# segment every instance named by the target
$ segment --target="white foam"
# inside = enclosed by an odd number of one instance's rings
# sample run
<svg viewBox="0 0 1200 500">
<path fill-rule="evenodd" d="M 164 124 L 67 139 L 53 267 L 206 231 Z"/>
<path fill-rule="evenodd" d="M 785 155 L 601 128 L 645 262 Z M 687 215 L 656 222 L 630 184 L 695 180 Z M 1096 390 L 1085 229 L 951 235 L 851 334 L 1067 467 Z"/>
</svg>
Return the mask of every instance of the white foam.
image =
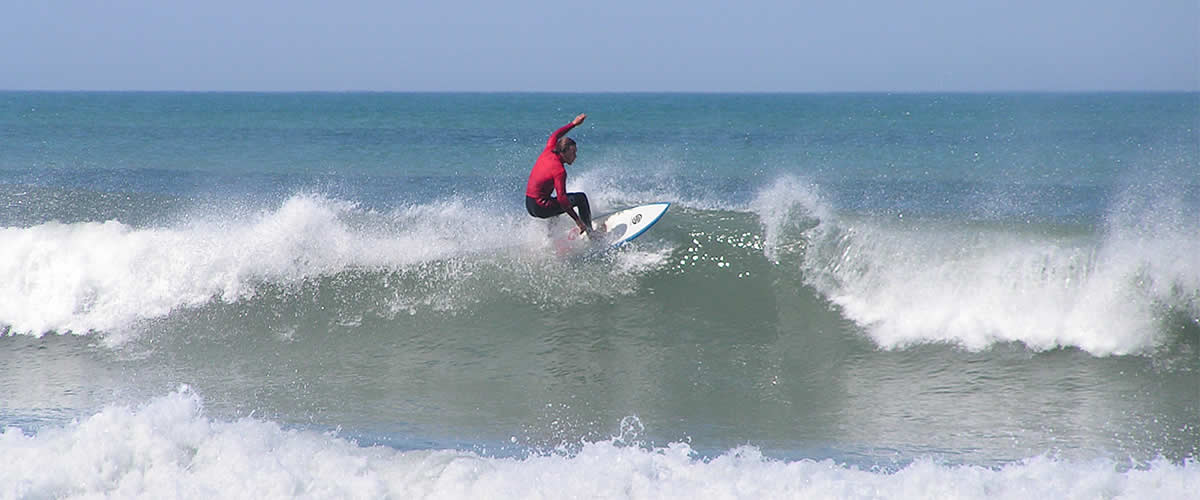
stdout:
<svg viewBox="0 0 1200 500">
<path fill-rule="evenodd" d="M 1000 342 L 1021 342 L 1038 351 L 1068 345 L 1099 355 L 1138 353 L 1153 349 L 1161 339 L 1163 310 L 1171 309 L 1200 317 L 1200 217 L 1172 219 L 1171 224 L 1146 223 L 1159 220 L 1159 211 L 1147 211 L 1132 220 L 1116 220 L 1103 235 L 1054 236 L 1008 226 L 926 221 L 851 219 L 835 215 L 810 186 L 787 179 L 764 191 L 757 209 L 766 232 L 768 257 L 773 257 L 783 243 L 779 236 L 796 223 L 792 209 L 821 222 L 794 239 L 802 241 L 805 247 L 800 265 L 806 281 L 840 307 L 848 318 L 865 327 L 872 339 L 883 348 L 899 348 L 921 343 L 944 342 L 979 350 Z"/>
<path fill-rule="evenodd" d="M 865 470 L 827 460 L 777 460 L 766 457 L 754 446 L 742 446 L 710 459 L 700 459 L 686 443 L 651 449 L 622 445 L 619 439 L 585 444 L 576 454 L 497 459 L 470 452 L 450 450 L 403 451 L 382 447 L 362 447 L 333 435 L 285 429 L 275 423 L 248 418 L 227 422 L 206 417 L 200 397 L 185 388 L 137 408 L 113 405 L 79 422 L 27 434 L 13 427 L 0 434 L 0 455 L 6 459 L 0 470 L 0 498 L 437 498 L 940 498 L 1127 498 L 1190 498 L 1200 489 L 1200 463 L 1157 460 L 1136 468 L 1108 460 L 1073 462 L 1041 456 L 997 468 L 942 464 L 922 459 L 893 472 Z"/>
<path fill-rule="evenodd" d="M 408 207 L 391 214 L 373 214 L 350 203 L 311 195 L 295 195 L 276 209 L 253 214 L 203 214 L 174 227 L 134 227 L 115 221 L 0 228 L 0 236 L 6 243 L 0 247 L 0 327 L 7 325 L 11 333 L 40 335 L 49 332 L 85 334 L 94 331 L 114 333 L 140 320 L 163 316 L 178 308 L 194 306 L 216 299 L 230 302 L 251 296 L 260 282 L 290 283 L 355 267 L 402 269 L 425 262 L 507 248 L 535 248 L 549 244 L 544 226 L 527 217 L 489 217 L 453 201 Z"/>
</svg>

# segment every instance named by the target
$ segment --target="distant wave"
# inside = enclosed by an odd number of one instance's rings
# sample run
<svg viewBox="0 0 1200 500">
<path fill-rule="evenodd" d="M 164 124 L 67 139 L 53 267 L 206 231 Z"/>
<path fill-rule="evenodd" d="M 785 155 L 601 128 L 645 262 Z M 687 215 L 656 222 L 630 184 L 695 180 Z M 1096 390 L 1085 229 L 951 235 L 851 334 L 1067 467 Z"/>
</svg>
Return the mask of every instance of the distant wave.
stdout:
<svg viewBox="0 0 1200 500">
<path fill-rule="evenodd" d="M 589 497 L 640 498 L 931 498 L 1026 498 L 1031 490 L 1051 498 L 1188 498 L 1200 489 L 1200 465 L 1193 461 L 1175 463 L 1160 459 L 1142 465 L 1102 460 L 1078 462 L 1039 456 L 995 468 L 965 465 L 945 465 L 924 458 L 894 470 L 866 470 L 832 461 L 770 459 L 753 446 L 741 446 L 712 458 L 699 458 L 687 443 L 673 443 L 659 449 L 627 445 L 620 438 L 586 443 L 573 454 L 537 454 L 523 458 L 496 458 L 465 450 L 399 450 L 380 446 L 364 447 L 333 434 L 287 429 L 271 421 L 249 418 L 227 421 L 205 416 L 202 399 L 187 387 L 139 406 L 111 406 L 79 421 L 30 433 L 10 427 L 0 434 L 0 453 L 7 461 L 0 471 L 0 498 L 54 498 L 96 496 L 164 498 L 484 498 Z"/>
</svg>

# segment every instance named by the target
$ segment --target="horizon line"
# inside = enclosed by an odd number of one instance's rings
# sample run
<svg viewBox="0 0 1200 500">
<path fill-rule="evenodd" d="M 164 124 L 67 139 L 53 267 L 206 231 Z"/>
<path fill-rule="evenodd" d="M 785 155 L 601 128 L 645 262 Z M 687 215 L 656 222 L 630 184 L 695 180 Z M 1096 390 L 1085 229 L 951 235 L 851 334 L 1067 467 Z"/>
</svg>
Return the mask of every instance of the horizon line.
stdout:
<svg viewBox="0 0 1200 500">
<path fill-rule="evenodd" d="M 361 89 L 145 89 L 57 89 L 35 88 L 4 88 L 0 92 L 88 93 L 191 93 L 200 94 L 209 93 L 252 94 L 533 94 L 556 95 L 616 94 L 747 95 L 806 95 L 867 94 L 894 94 L 909 95 L 932 94 L 1128 94 L 1132 93 L 1159 94 L 1177 94 L 1200 93 L 1200 88 L 1192 89 L 997 89 L 975 90 L 925 90 L 913 89 L 891 90 L 383 90 Z"/>
</svg>

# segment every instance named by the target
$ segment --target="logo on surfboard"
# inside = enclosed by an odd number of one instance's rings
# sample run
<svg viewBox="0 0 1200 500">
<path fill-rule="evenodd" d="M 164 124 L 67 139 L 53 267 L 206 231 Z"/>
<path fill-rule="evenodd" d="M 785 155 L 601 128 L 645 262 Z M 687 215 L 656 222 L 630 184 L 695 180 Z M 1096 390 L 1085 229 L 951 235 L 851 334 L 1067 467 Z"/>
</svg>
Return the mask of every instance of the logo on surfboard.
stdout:
<svg viewBox="0 0 1200 500">
<path fill-rule="evenodd" d="M 631 223 L 633 224 L 637 224 L 641 221 L 642 217 L 642 213 L 641 215 L 640 213 L 635 215 L 632 219 Z"/>
</svg>

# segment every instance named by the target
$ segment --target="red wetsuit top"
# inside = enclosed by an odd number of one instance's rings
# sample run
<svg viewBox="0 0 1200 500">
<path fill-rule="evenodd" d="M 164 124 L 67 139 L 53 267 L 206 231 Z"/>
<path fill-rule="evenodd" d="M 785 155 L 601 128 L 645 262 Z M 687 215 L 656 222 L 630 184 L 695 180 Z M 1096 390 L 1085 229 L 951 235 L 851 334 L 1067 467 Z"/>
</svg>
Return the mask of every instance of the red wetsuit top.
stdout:
<svg viewBox="0 0 1200 500">
<path fill-rule="evenodd" d="M 563 161 L 554 150 L 559 139 L 575 126 L 572 122 L 551 133 L 546 146 L 537 159 L 531 171 L 526 188 L 526 196 L 535 200 L 539 206 L 550 208 L 553 202 L 550 195 L 552 191 L 556 192 L 557 203 L 566 211 L 570 208 L 565 185 L 566 173 Z"/>
</svg>

